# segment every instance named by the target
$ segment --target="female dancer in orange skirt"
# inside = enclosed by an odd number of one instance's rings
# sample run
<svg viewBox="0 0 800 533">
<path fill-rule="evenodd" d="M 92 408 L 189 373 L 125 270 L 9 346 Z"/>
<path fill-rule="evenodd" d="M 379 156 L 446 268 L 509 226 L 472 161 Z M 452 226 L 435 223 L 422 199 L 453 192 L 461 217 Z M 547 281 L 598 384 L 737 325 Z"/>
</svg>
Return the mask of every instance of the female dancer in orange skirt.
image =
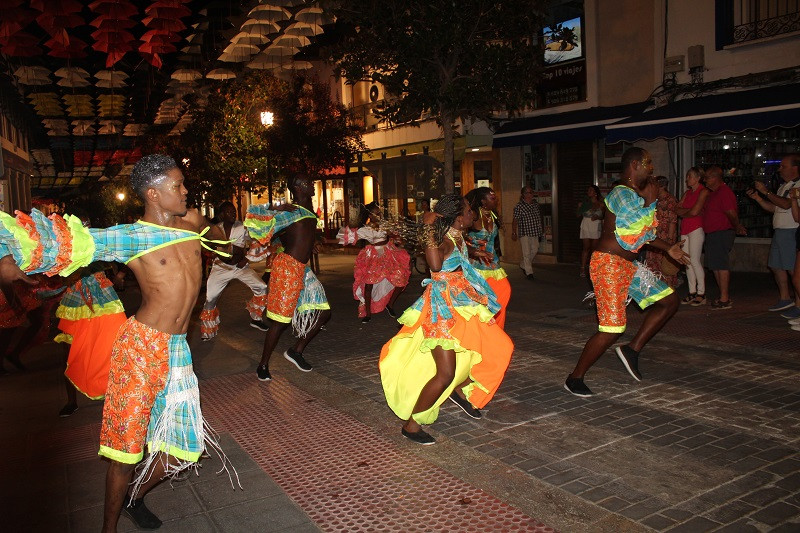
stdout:
<svg viewBox="0 0 800 533">
<path fill-rule="evenodd" d="M 493 190 L 487 187 L 479 187 L 468 192 L 466 198 L 476 217 L 467 234 L 469 246 L 477 252 L 472 254 L 472 264 L 485 279 L 496 295 L 501 309 L 495 316 L 497 323 L 504 329 L 506 314 L 506 309 L 511 297 L 511 287 L 505 271 L 499 264 L 499 258 L 495 245 L 495 240 L 499 232 L 495 211 L 497 207 L 497 198 Z"/>
<path fill-rule="evenodd" d="M 63 332 L 55 337 L 55 341 L 70 344 L 65 373 L 65 382 L 68 400 L 58 415 L 66 418 L 77 410 L 76 389 L 91 399 L 102 399 L 105 395 L 109 373 L 112 347 L 119 329 L 126 320 L 123 306 L 113 288 L 113 284 L 106 276 L 103 269 L 104 263 L 97 262 L 81 270 L 76 281 L 68 287 L 55 313 L 60 320 L 58 327 Z"/>
<path fill-rule="evenodd" d="M 425 256 L 433 275 L 422 283 L 426 288 L 423 295 L 397 319 L 404 327 L 382 348 L 379 366 L 384 393 L 390 408 L 403 420 L 402 435 L 422 445 L 435 444 L 435 439 L 421 428 L 421 424 L 432 424 L 438 416 L 440 406 L 448 397 L 472 417 L 481 418 L 480 408 L 484 407 L 497 391 L 510 361 L 514 344 L 493 319 L 499 308 L 492 289 L 469 263 L 463 231 L 472 225 L 472 210 L 460 195 L 449 194 L 443 196 L 426 219 Z"/>
</svg>

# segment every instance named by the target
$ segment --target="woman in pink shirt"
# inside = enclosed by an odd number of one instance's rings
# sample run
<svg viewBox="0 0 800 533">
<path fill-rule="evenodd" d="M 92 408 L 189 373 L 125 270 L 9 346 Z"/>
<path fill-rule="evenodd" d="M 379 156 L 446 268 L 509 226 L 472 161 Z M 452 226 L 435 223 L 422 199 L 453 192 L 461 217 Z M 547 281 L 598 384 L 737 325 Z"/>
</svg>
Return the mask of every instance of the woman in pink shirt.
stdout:
<svg viewBox="0 0 800 533">
<path fill-rule="evenodd" d="M 680 231 L 683 251 L 689 255 L 691 262 L 686 269 L 689 290 L 689 294 L 682 300 L 682 304 L 690 304 L 694 306 L 704 305 L 706 301 L 705 294 L 705 272 L 701 261 L 701 257 L 705 235 L 702 222 L 702 214 L 705 203 L 710 193 L 703 184 L 705 172 L 697 167 L 692 167 L 687 171 L 686 178 L 687 189 L 676 208 L 676 212 L 682 219 Z"/>
</svg>

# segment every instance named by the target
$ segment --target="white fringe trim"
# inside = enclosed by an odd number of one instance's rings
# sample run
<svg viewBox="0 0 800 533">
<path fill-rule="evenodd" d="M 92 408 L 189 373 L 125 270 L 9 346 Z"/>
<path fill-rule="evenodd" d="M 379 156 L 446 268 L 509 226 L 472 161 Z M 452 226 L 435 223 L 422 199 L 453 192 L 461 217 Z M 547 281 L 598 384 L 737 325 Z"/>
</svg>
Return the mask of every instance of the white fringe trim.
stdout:
<svg viewBox="0 0 800 533">
<path fill-rule="evenodd" d="M 154 432 L 148 437 L 155 447 L 166 443 L 168 435 L 174 434 L 175 414 L 182 404 L 188 404 L 193 427 L 197 428 L 197 438 L 202 442 L 203 448 L 201 454 L 210 449 L 216 453 L 222 464 L 218 474 L 223 471 L 227 472 L 232 487 L 235 491 L 234 477 L 239 488 L 242 488 L 237 471 L 220 447 L 217 434 L 204 419 L 200 410 L 199 389 L 196 384 L 187 389 L 181 390 L 182 381 L 193 374 L 192 366 L 174 368 L 167 386 L 166 406 L 157 423 Z M 166 450 L 151 449 L 145 459 L 137 466 L 135 477 L 131 484 L 130 501 L 135 500 L 140 487 L 151 479 L 156 462 L 160 457 L 164 470 L 164 478 L 172 478 L 186 469 L 194 468 L 195 474 L 199 475 L 200 462 L 189 461 L 170 456 L 168 445 Z"/>
</svg>

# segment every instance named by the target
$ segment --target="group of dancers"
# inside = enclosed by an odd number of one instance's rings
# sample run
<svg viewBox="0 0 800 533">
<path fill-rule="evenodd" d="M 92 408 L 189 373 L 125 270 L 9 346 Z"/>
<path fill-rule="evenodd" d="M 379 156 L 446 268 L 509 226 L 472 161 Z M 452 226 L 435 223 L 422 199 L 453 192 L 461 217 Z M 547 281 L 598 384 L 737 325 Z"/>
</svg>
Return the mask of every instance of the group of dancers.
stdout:
<svg viewBox="0 0 800 533">
<path fill-rule="evenodd" d="M 34 283 L 30 274 L 66 275 L 101 260 L 125 263 L 136 277 L 142 292 L 142 306 L 124 322 L 107 283 L 90 270 L 82 273 L 64 304 L 62 320 L 115 316 L 120 325 L 113 341 L 105 388 L 95 369 L 78 373 L 95 376 L 91 386 L 68 371 L 67 376 L 87 395 L 105 393 L 99 454 L 110 460 L 107 476 L 103 531 L 114 532 L 122 509 L 141 527 L 156 528 L 162 522 L 144 506 L 143 496 L 162 479 L 195 465 L 206 448 L 222 452 L 203 417 L 186 333 L 202 279 L 201 250 L 221 248 L 220 281 L 209 288 L 202 333 L 209 339 L 216 333 L 215 297 L 230 277 L 226 271 L 247 266 L 237 235 L 245 233 L 227 214 L 220 226 L 213 226 L 195 210 L 187 208 L 183 176 L 173 158 L 157 154 L 146 156 L 135 165 L 130 184 L 145 202 L 144 216 L 137 222 L 104 229 L 87 228 L 77 217 L 18 213 L 16 218 L 0 212 L 0 285 L 7 296 L 13 283 Z M 381 349 L 378 364 L 386 401 L 402 422 L 401 435 L 421 445 L 433 444 L 436 440 L 421 427 L 435 422 L 442 403 L 449 399 L 471 417 L 482 418 L 481 410 L 497 392 L 510 363 L 514 346 L 503 327 L 511 288 L 493 245 L 500 229 L 495 212 L 498 199 L 492 190 L 481 186 L 466 195 L 446 194 L 401 237 L 380 223 L 378 206 L 369 207 L 368 227 L 360 235 L 369 242 L 356 261 L 353 290 L 362 321 L 385 308 L 389 315 L 410 274 L 408 256 L 395 239 L 417 239 L 432 274 L 423 281 L 424 293 L 397 318 L 402 327 Z M 608 210 L 600 243 L 591 260 L 590 271 L 595 288 L 600 331 L 590 339 L 565 386 L 572 394 L 591 396 L 582 379 L 586 371 L 625 330 L 625 305 L 630 295 L 643 307 L 655 306 L 630 344 L 617 348 L 617 354 L 633 377 L 641 380 L 637 364 L 640 350 L 678 308 L 674 293 L 632 260 L 637 250 L 648 243 L 684 263 L 689 260 L 678 243 L 670 247 L 654 237 L 656 192 L 649 153 L 634 147 L 622 155 L 623 181 L 606 199 Z M 332 316 L 323 288 L 308 264 L 314 249 L 317 219 L 312 207 L 313 186 L 309 175 L 298 168 L 288 185 L 294 202 L 274 208 L 268 205 L 251 205 L 243 226 L 259 247 L 275 250 L 266 298 L 260 285 L 253 283 L 254 298 L 248 308 L 255 323 L 267 330 L 257 376 L 260 381 L 270 381 L 269 360 L 282 334 L 291 322 L 298 339 L 283 355 L 301 371 L 312 371 L 302 352 Z M 263 305 L 263 318 L 254 317 Z M 141 462 L 133 484 L 134 467 Z"/>
</svg>

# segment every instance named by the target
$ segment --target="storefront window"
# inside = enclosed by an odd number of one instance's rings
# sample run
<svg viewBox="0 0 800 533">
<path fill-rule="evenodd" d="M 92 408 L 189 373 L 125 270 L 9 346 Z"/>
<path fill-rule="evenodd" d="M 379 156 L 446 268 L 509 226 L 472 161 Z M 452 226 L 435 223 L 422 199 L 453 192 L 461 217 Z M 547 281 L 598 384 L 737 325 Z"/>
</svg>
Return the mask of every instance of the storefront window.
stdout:
<svg viewBox="0 0 800 533">
<path fill-rule="evenodd" d="M 553 254 L 553 205 L 552 170 L 550 150 L 550 145 L 534 145 L 525 147 L 524 154 L 523 169 L 526 183 L 533 187 L 542 212 L 544 227 L 544 239 L 540 242 L 539 253 Z"/>
<path fill-rule="evenodd" d="M 750 131 L 734 135 L 701 136 L 694 141 L 696 165 L 703 167 L 717 165 L 723 168 L 726 182 L 733 190 L 737 197 L 740 223 L 747 229 L 748 237 L 770 238 L 772 234 L 772 215 L 764 210 L 746 195 L 746 191 L 753 186 L 754 181 L 762 181 L 770 191 L 776 192 L 782 181 L 777 172 L 781 160 L 787 153 L 796 153 L 800 148 L 800 130 L 776 128 L 764 132 Z"/>
</svg>

